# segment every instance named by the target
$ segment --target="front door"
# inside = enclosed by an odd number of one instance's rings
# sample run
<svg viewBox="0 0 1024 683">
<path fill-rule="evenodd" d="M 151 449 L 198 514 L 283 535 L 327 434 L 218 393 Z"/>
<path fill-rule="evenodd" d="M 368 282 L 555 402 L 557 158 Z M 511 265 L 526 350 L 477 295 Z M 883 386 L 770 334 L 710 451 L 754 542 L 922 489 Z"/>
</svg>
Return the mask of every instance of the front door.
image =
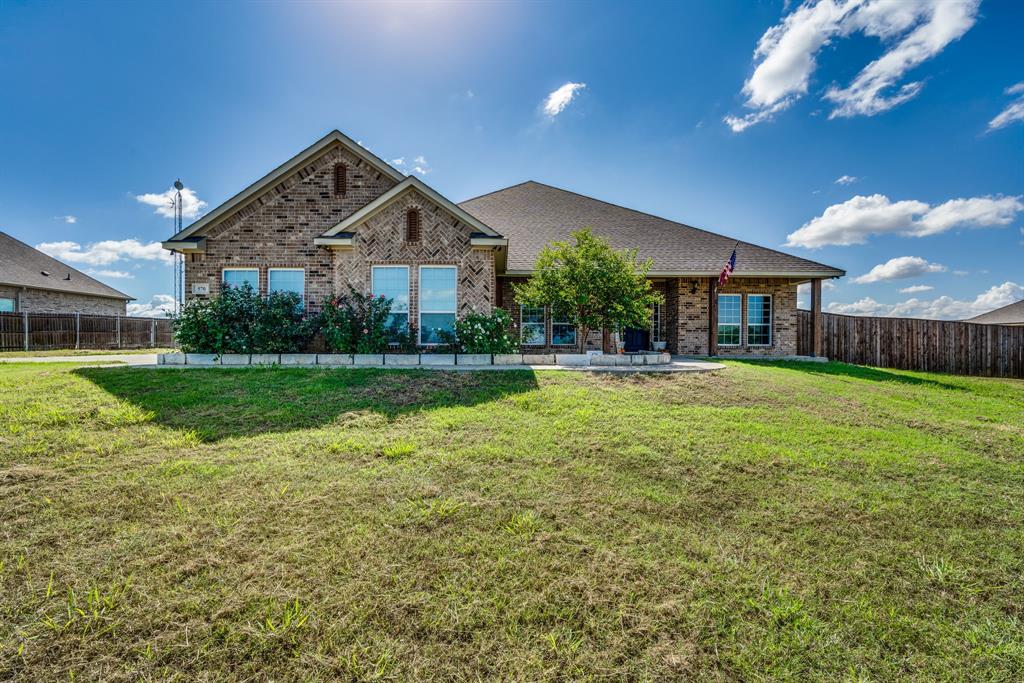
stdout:
<svg viewBox="0 0 1024 683">
<path fill-rule="evenodd" d="M 650 350 L 650 331 L 645 329 L 631 328 L 627 327 L 624 332 L 625 352 L 634 352 Z"/>
</svg>

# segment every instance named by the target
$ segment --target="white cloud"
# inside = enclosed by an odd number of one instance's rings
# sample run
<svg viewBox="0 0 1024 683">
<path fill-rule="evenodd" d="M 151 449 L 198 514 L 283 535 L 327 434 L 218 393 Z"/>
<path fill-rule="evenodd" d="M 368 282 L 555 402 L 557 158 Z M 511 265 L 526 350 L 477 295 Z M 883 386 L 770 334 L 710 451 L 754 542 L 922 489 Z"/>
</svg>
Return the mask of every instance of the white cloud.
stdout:
<svg viewBox="0 0 1024 683">
<path fill-rule="evenodd" d="M 585 88 L 587 84 L 581 83 L 567 82 L 549 94 L 545 99 L 543 105 L 543 110 L 546 115 L 553 118 L 562 112 L 571 102 L 579 91 Z"/>
<path fill-rule="evenodd" d="M 171 315 L 174 311 L 174 306 L 175 300 L 173 296 L 163 294 L 153 295 L 151 300 L 147 303 L 129 303 L 127 306 L 127 313 L 130 316 L 145 317 L 165 317 Z"/>
<path fill-rule="evenodd" d="M 126 271 L 110 270 L 101 270 L 87 269 L 87 274 L 98 277 L 114 278 L 119 279 L 134 279 L 134 275 Z"/>
<path fill-rule="evenodd" d="M 928 285 L 913 285 L 908 287 L 902 288 L 898 291 L 901 293 L 920 293 L 928 291 L 932 291 L 935 287 Z"/>
<path fill-rule="evenodd" d="M 848 175 L 842 175 L 834 181 L 835 184 L 844 185 L 848 185 L 857 182 L 858 178 L 854 176 Z"/>
<path fill-rule="evenodd" d="M 854 283 L 863 284 L 911 278 L 930 273 L 944 272 L 948 269 L 943 264 L 931 263 L 923 258 L 915 256 L 904 256 L 891 259 L 885 263 L 874 266 L 869 272 L 852 279 Z"/>
<path fill-rule="evenodd" d="M 891 44 L 883 56 L 864 67 L 846 88 L 830 87 L 824 98 L 836 104 L 829 118 L 862 115 L 873 115 L 889 109 L 915 96 L 923 86 L 920 81 L 897 85 L 906 72 L 934 56 L 972 27 L 976 19 L 979 0 L 807 0 L 761 36 L 754 54 L 756 68 L 743 87 L 745 105 L 755 111 L 741 117 L 727 116 L 724 121 L 737 133 L 755 124 L 772 118 L 808 92 L 810 80 L 817 66 L 816 58 L 820 50 L 834 39 L 848 37 L 859 32 Z"/>
<path fill-rule="evenodd" d="M 959 227 L 975 228 L 1007 225 L 1013 221 L 1018 212 L 1024 211 L 1022 196 L 995 196 L 954 199 L 933 207 L 924 202 L 913 200 L 892 202 L 884 195 L 877 194 L 869 196 L 856 196 L 845 202 L 827 207 L 823 213 L 787 236 L 786 245 L 813 248 L 829 245 L 852 245 L 865 243 L 869 236 L 877 234 L 894 234 L 919 237 L 937 234 Z"/>
<path fill-rule="evenodd" d="M 1005 94 L 1012 96 L 1018 96 L 995 117 L 988 123 L 988 130 L 990 131 L 1005 127 L 1015 122 L 1024 121 L 1024 82 L 1020 82 L 1006 89 Z"/>
<path fill-rule="evenodd" d="M 424 155 L 419 155 L 414 158 L 412 167 L 407 167 L 405 157 L 399 157 L 392 160 L 392 165 L 400 168 L 407 176 L 415 173 L 424 176 L 432 171 L 428 162 Z"/>
<path fill-rule="evenodd" d="M 162 193 L 145 193 L 135 197 L 137 201 L 155 207 L 155 213 L 170 218 L 174 218 L 174 211 L 172 204 L 176 191 L 173 187 Z M 187 187 L 181 190 L 182 198 L 182 212 L 183 218 L 190 219 L 196 218 L 202 214 L 208 205 L 205 201 L 199 199 L 192 189 Z"/>
<path fill-rule="evenodd" d="M 71 215 L 65 215 L 61 216 L 57 216 L 53 218 L 63 221 L 68 224 L 76 224 L 78 219 L 77 216 Z"/>
<path fill-rule="evenodd" d="M 160 242 L 142 243 L 135 239 L 109 240 L 92 243 L 83 248 L 78 242 L 62 241 L 37 244 L 35 248 L 54 257 L 61 261 L 99 266 L 108 265 L 119 261 L 135 259 L 171 263 L 173 259 L 172 255 L 161 247 Z"/>
<path fill-rule="evenodd" d="M 884 304 L 867 297 L 852 303 L 831 303 L 826 307 L 829 312 L 853 315 L 871 315 L 889 317 L 908 317 L 932 319 L 958 320 L 969 318 L 1024 299 L 1024 286 L 1014 282 L 1008 281 L 1000 285 L 996 285 L 978 295 L 972 300 L 958 300 L 948 296 L 943 296 L 930 300 L 913 298 L 894 304 Z"/>
</svg>

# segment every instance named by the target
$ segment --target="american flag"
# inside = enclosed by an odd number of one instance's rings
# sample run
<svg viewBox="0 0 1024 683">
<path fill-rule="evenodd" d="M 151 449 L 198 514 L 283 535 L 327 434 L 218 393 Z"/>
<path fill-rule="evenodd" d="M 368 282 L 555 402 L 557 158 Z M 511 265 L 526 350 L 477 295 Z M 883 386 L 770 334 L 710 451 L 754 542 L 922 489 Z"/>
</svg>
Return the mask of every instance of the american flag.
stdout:
<svg viewBox="0 0 1024 683">
<path fill-rule="evenodd" d="M 736 261 L 736 249 L 734 248 L 730 257 L 724 268 L 721 271 L 718 281 L 718 286 L 724 285 L 728 280 L 734 270 Z"/>
</svg>

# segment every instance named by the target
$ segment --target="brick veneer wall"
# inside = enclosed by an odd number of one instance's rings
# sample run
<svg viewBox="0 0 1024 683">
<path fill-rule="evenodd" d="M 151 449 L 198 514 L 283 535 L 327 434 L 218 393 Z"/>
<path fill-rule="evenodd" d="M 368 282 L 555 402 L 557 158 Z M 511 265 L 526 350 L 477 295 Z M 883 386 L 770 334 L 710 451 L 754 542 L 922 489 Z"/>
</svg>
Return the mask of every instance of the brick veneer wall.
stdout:
<svg viewBox="0 0 1024 683">
<path fill-rule="evenodd" d="M 186 255 L 185 282 L 186 298 L 192 298 L 192 283 L 208 283 L 211 295 L 219 293 L 222 280 L 222 269 L 226 267 L 258 268 L 261 294 L 267 292 L 269 267 L 300 267 L 305 269 L 306 301 L 311 309 L 316 309 L 320 301 L 332 292 L 334 270 L 330 250 L 314 246 L 313 239 L 393 187 L 397 183 L 351 153 L 339 143 L 330 147 L 319 156 L 261 195 L 253 199 L 206 232 L 206 254 Z M 348 166 L 347 192 L 343 195 L 334 193 L 334 165 L 340 161 Z"/>
<path fill-rule="evenodd" d="M 410 282 L 410 322 L 417 326 L 419 307 L 419 265 L 448 265 L 457 267 L 456 311 L 459 318 L 471 312 L 489 313 L 493 308 L 496 286 L 494 252 L 489 248 L 472 248 L 469 237 L 475 230 L 415 190 L 409 190 L 393 200 L 389 205 L 356 227 L 353 249 L 334 251 L 333 286 L 339 292 L 346 292 L 348 282 L 359 291 L 369 291 L 371 286 L 371 268 L 375 265 L 408 265 Z M 406 242 L 406 213 L 411 208 L 419 209 L 421 239 L 417 242 Z"/>
<path fill-rule="evenodd" d="M 747 296 L 742 296 L 741 345 L 734 347 L 718 346 L 718 354 L 722 356 L 737 355 L 781 356 L 797 354 L 797 284 L 795 280 L 747 278 L 734 277 L 719 290 L 719 294 L 772 294 L 772 345 L 768 347 L 747 346 L 746 332 Z M 672 323 L 673 327 L 668 331 L 669 349 L 676 353 L 687 355 L 706 355 L 708 351 L 708 304 L 710 279 L 706 278 L 681 278 L 671 280 L 667 300 L 673 302 L 672 309 L 676 319 Z"/>
<path fill-rule="evenodd" d="M 76 313 L 98 315 L 126 315 L 126 302 L 123 300 L 79 294 L 53 291 L 40 289 L 0 286 L 0 297 L 14 299 L 17 312 L 26 311 L 32 313 Z"/>
</svg>

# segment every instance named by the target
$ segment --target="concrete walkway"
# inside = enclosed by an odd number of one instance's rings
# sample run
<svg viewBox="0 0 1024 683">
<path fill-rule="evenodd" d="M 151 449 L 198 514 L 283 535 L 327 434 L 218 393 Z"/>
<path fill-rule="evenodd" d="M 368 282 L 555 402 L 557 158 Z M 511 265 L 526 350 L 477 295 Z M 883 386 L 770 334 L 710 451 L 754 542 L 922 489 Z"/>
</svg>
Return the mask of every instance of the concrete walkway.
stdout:
<svg viewBox="0 0 1024 683">
<path fill-rule="evenodd" d="M 710 361 L 681 358 L 673 358 L 672 362 L 664 365 L 636 366 L 592 366 L 582 367 L 551 365 L 536 365 L 424 366 L 406 367 L 398 366 L 374 367 L 391 370 L 419 370 L 468 371 L 563 370 L 585 372 L 604 372 L 625 374 L 642 373 L 692 373 L 709 372 L 724 369 L 724 365 Z M 60 362 L 83 363 L 108 363 L 113 366 L 127 365 L 142 368 L 150 368 L 168 370 L 201 370 L 213 368 L 238 369 L 257 368 L 261 366 L 205 366 L 157 365 L 157 354 L 105 354 L 100 355 L 47 356 L 33 357 L 3 358 L 0 362 L 9 363 L 29 362 L 34 363 Z M 357 366 L 287 366 L 291 367 L 319 367 L 338 370 L 351 369 Z"/>
</svg>

